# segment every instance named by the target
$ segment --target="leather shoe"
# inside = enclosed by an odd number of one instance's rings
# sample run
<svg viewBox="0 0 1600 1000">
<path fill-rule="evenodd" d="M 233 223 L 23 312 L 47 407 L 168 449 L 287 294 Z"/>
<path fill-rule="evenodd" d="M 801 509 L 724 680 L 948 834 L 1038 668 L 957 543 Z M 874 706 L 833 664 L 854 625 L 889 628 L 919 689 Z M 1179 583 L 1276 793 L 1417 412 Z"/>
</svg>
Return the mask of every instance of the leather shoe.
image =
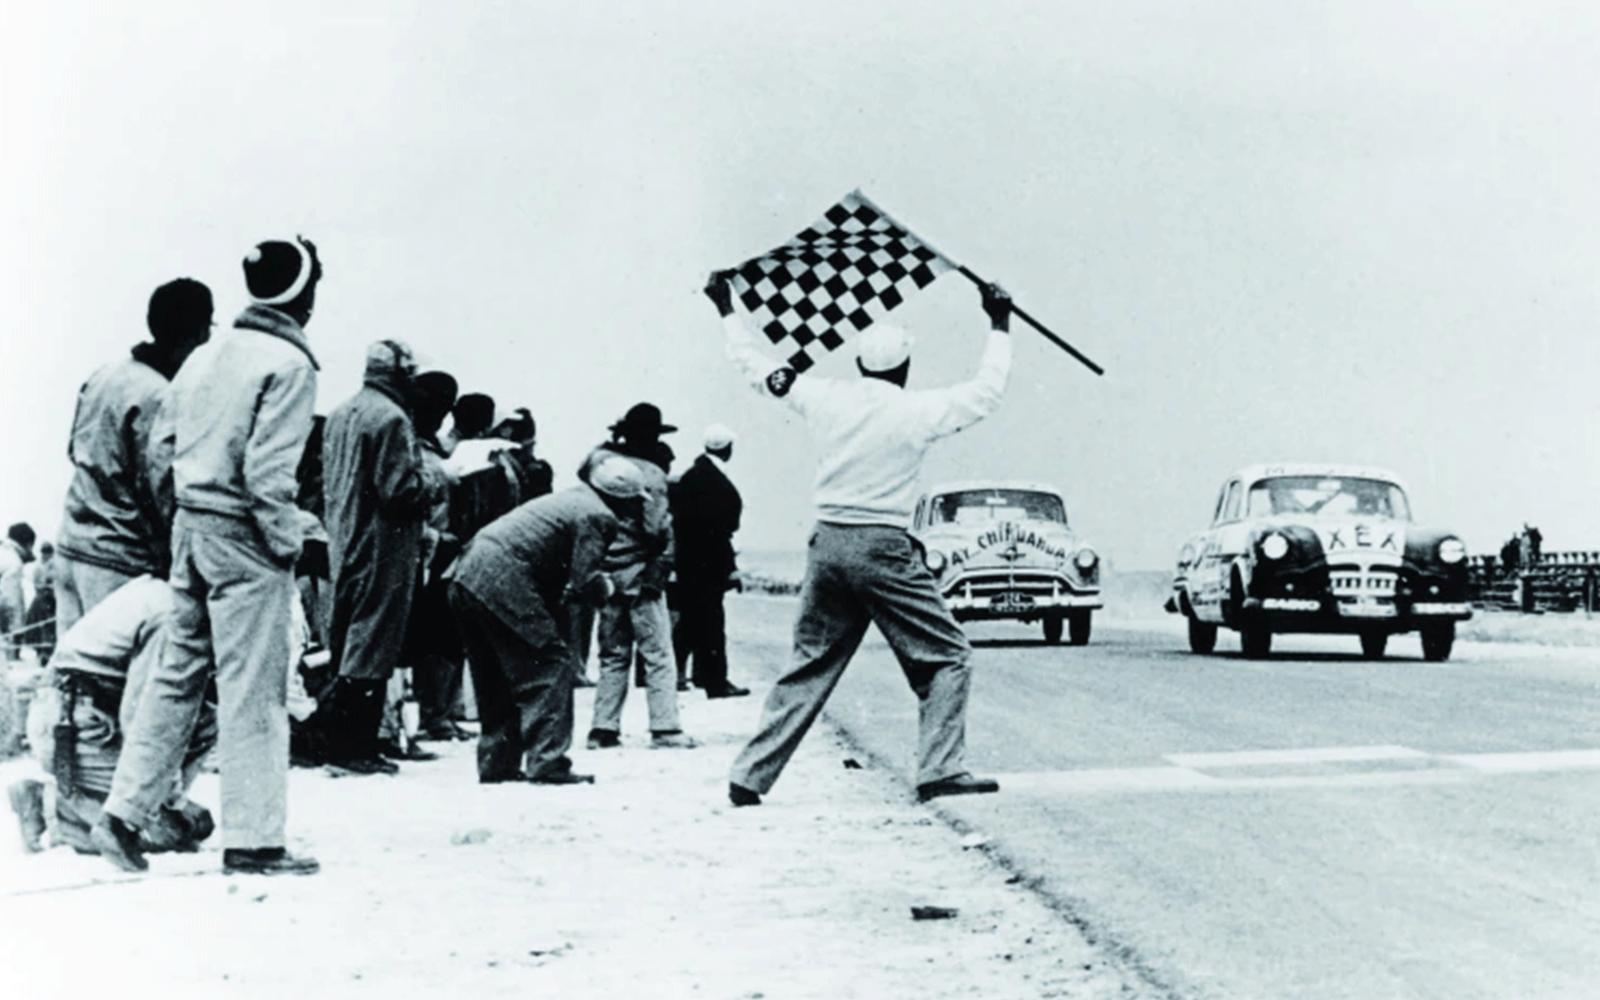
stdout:
<svg viewBox="0 0 1600 1000">
<path fill-rule="evenodd" d="M 576 773 L 569 771 L 559 771 L 537 776 L 530 776 L 526 778 L 529 783 L 543 785 L 563 785 L 592 784 L 596 781 L 593 775 Z"/>
<path fill-rule="evenodd" d="M 508 774 L 498 775 L 480 775 L 479 784 L 487 785 L 509 783 L 525 783 L 528 779 L 526 775 L 520 772 L 513 772 Z"/>
<path fill-rule="evenodd" d="M 315 874 L 320 871 L 320 865 L 314 858 L 292 855 L 285 848 L 247 849 L 230 848 L 223 851 L 223 874 L 298 875 Z"/>
<path fill-rule="evenodd" d="M 140 872 L 148 870 L 149 865 L 142 852 L 138 831 L 113 814 L 104 811 L 90 831 L 90 839 L 95 848 L 118 868 L 130 872 Z"/>
<path fill-rule="evenodd" d="M 651 746 L 656 749 L 692 749 L 700 746 L 700 741 L 680 731 L 674 732 L 653 733 L 652 737 Z"/>
<path fill-rule="evenodd" d="M 926 802 L 937 797 L 961 795 L 995 793 L 999 791 L 999 782 L 993 779 L 979 778 L 964 772 L 940 780 L 919 785 L 917 789 L 919 802 Z"/>
<path fill-rule="evenodd" d="M 598 729 L 591 729 L 586 740 L 586 749 L 593 750 L 616 748 L 621 745 L 620 734 L 614 730 Z"/>
<path fill-rule="evenodd" d="M 707 689 L 706 694 L 708 699 L 740 697 L 750 695 L 750 689 L 730 683 L 715 689 Z"/>
<path fill-rule="evenodd" d="M 729 783 L 729 799 L 733 806 L 739 807 L 760 805 L 762 800 L 759 793 L 735 783 Z"/>
<path fill-rule="evenodd" d="M 399 772 L 399 766 L 393 762 L 376 755 L 368 757 L 354 757 L 331 759 L 326 762 L 326 773 L 332 777 L 341 777 L 379 774 L 394 775 Z"/>
<path fill-rule="evenodd" d="M 380 755 L 384 757 L 399 761 L 408 761 L 421 762 L 439 760 L 439 754 L 425 749 L 413 743 L 404 744 L 385 742 L 379 748 Z"/>
</svg>

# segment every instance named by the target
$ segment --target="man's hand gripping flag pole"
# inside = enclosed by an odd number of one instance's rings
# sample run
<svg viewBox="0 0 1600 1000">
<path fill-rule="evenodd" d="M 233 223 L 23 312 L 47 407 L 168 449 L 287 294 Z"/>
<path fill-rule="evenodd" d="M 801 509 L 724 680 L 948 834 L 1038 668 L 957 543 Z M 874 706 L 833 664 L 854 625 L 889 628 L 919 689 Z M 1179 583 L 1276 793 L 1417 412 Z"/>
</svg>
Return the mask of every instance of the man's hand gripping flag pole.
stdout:
<svg viewBox="0 0 1600 1000">
<path fill-rule="evenodd" d="M 845 343 L 842 331 L 860 332 L 946 271 L 956 270 L 984 290 L 990 284 L 967 267 L 956 263 L 896 221 L 857 189 L 827 211 L 822 219 L 783 245 L 725 272 L 735 293 L 775 346 L 790 340 L 793 349 L 788 362 L 799 373 L 815 364 L 810 352 L 816 345 L 830 352 Z M 1013 303 L 1010 310 L 1097 375 L 1105 374 L 1102 368 Z"/>
</svg>

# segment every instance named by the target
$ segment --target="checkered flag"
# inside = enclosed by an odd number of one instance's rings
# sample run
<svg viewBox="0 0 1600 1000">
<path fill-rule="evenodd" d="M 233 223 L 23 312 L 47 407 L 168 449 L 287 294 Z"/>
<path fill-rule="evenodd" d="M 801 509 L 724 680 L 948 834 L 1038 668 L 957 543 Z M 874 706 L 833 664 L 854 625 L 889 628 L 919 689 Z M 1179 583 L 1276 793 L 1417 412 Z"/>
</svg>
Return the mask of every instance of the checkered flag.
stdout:
<svg viewBox="0 0 1600 1000">
<path fill-rule="evenodd" d="M 828 352 L 841 347 L 847 335 L 865 329 L 904 301 L 907 295 L 932 283 L 939 275 L 957 267 L 868 200 L 856 190 L 827 211 L 822 219 L 783 245 L 740 265 L 730 280 L 733 290 L 773 344 L 791 350 L 787 363 L 797 372 L 804 372 L 815 364 L 815 344 Z"/>
</svg>

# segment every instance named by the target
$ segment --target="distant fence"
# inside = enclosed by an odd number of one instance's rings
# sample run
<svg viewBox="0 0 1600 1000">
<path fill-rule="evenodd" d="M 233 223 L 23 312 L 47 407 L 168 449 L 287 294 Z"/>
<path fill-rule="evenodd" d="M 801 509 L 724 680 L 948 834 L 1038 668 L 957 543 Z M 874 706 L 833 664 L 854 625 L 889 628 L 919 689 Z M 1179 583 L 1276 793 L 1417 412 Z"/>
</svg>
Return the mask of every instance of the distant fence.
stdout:
<svg viewBox="0 0 1600 1000">
<path fill-rule="evenodd" d="M 1472 603 L 1479 608 L 1533 612 L 1593 612 L 1600 608 L 1600 551 L 1544 552 L 1527 566 L 1505 567 L 1496 556 L 1469 556 L 1469 592 Z"/>
</svg>

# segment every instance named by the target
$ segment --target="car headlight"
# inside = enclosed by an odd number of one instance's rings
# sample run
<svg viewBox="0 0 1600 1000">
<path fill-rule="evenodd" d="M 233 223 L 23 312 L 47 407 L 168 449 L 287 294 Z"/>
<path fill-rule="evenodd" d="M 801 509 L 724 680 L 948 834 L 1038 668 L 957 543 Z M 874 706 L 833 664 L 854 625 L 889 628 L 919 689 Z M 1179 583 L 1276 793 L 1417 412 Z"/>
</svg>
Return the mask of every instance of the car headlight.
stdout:
<svg viewBox="0 0 1600 1000">
<path fill-rule="evenodd" d="M 1440 542 L 1437 549 L 1437 554 L 1440 561 L 1446 564 L 1453 565 L 1461 562 L 1466 556 L 1466 549 L 1462 540 L 1455 537 L 1449 537 Z"/>
<path fill-rule="evenodd" d="M 1264 558 L 1274 561 L 1284 558 L 1288 553 L 1290 546 L 1287 538 L 1280 533 L 1273 532 L 1263 538 L 1259 547 L 1261 553 Z"/>
<path fill-rule="evenodd" d="M 1079 550 L 1074 558 L 1074 562 L 1080 570 L 1087 571 L 1095 566 L 1098 560 L 1097 554 L 1090 548 L 1084 548 Z"/>
<path fill-rule="evenodd" d="M 942 552 L 936 549 L 930 549 L 925 552 L 924 559 L 925 564 L 929 570 L 935 574 L 941 573 L 945 568 L 947 564 L 947 558 Z"/>
</svg>

